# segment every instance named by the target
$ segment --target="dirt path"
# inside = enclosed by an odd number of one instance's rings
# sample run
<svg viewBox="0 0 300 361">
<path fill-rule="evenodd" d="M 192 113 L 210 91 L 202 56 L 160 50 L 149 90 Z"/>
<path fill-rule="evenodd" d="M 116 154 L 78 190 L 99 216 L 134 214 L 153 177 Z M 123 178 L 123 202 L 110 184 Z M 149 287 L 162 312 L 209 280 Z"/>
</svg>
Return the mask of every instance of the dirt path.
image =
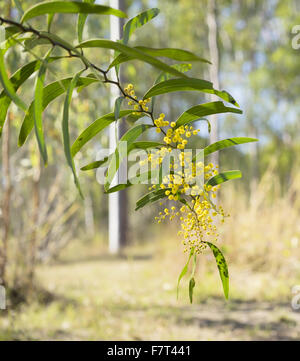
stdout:
<svg viewBox="0 0 300 361">
<path fill-rule="evenodd" d="M 212 299 L 190 312 L 184 309 L 178 322 L 184 324 L 194 324 L 198 329 L 200 341 L 208 339 L 213 340 L 300 340 L 300 312 L 294 312 L 289 305 L 264 302 L 260 303 L 255 301 L 245 302 L 231 301 L 225 308 L 223 301 Z"/>
</svg>

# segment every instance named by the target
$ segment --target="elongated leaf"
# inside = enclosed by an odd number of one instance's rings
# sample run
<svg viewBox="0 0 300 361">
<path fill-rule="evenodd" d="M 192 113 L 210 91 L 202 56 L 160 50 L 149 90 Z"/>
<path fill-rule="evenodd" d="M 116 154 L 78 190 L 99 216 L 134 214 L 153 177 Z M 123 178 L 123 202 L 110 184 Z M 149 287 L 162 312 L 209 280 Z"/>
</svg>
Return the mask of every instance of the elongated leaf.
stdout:
<svg viewBox="0 0 300 361">
<path fill-rule="evenodd" d="M 84 198 L 81 189 L 79 181 L 76 172 L 76 170 L 73 158 L 71 154 L 70 138 L 69 131 L 69 109 L 72 98 L 72 95 L 77 83 L 79 78 L 83 71 L 83 70 L 76 74 L 70 83 L 69 87 L 67 91 L 64 104 L 63 115 L 62 125 L 63 137 L 64 150 L 65 154 L 68 164 L 72 171 L 74 179 L 74 182 L 82 198 Z"/>
<path fill-rule="evenodd" d="M 47 151 L 44 137 L 43 128 L 43 121 L 42 117 L 43 109 L 43 98 L 44 84 L 47 67 L 48 58 L 52 49 L 51 49 L 44 58 L 38 73 L 36 80 L 35 90 L 34 113 L 34 124 L 35 132 L 40 152 L 42 156 L 45 165 L 46 167 L 48 162 Z"/>
<path fill-rule="evenodd" d="M 212 63 L 208 60 L 203 58 L 189 51 L 181 49 L 175 48 L 153 48 L 147 47 L 139 46 L 136 48 L 146 53 L 155 57 L 164 57 L 175 60 L 180 61 L 198 61 L 211 64 Z"/>
<path fill-rule="evenodd" d="M 122 154 L 119 150 L 119 145 L 118 145 L 113 156 L 108 168 L 107 175 L 106 175 L 104 188 L 107 192 L 113 180 L 115 175 L 117 172 L 122 161 L 124 156 L 126 156 L 126 154 Z M 145 124 L 139 124 L 134 127 L 130 129 L 121 137 L 120 142 L 126 142 L 127 144 L 127 155 L 128 153 L 128 149 L 137 138 L 148 129 L 153 128 L 153 125 Z"/>
<path fill-rule="evenodd" d="M 136 29 L 144 25 L 159 14 L 159 9 L 155 8 L 153 8 L 145 11 L 137 15 L 129 20 L 128 21 L 124 26 L 123 31 L 123 38 L 122 40 L 124 44 L 127 44 L 131 35 Z"/>
<path fill-rule="evenodd" d="M 191 305 L 193 301 L 193 290 L 195 286 L 195 281 L 194 277 L 192 277 L 189 282 L 189 297 Z"/>
<path fill-rule="evenodd" d="M 40 59 L 29 63 L 25 65 L 19 69 L 11 76 L 10 81 L 15 91 L 17 91 L 20 86 L 36 71 L 40 68 L 41 63 Z M 3 127 L 6 117 L 7 111 L 11 102 L 11 98 L 5 93 L 4 89 L 0 94 L 0 138 L 1 136 Z M 59 57 L 52 57 L 47 62 L 51 62 L 61 58 Z"/>
<path fill-rule="evenodd" d="M 87 3 L 83 3 L 74 1 L 45 1 L 33 6 L 26 11 L 23 16 L 21 20 L 22 23 L 32 18 L 42 15 L 47 14 L 63 13 L 67 13 L 80 14 L 78 13 L 87 14 L 112 15 L 114 15 L 118 17 L 125 18 L 126 14 L 121 11 L 107 6 L 97 5 Z"/>
<path fill-rule="evenodd" d="M 164 144 L 162 143 L 155 142 L 149 141 L 138 141 L 140 142 L 135 142 L 131 144 L 128 148 L 128 154 L 131 150 L 136 149 L 140 149 L 159 148 L 164 146 Z M 111 156 L 105 158 L 105 159 L 93 162 L 81 168 L 82 171 L 90 170 L 105 166 L 106 164 L 113 154 L 109 155 Z"/>
<path fill-rule="evenodd" d="M 199 122 L 201 120 L 206 122 L 207 124 L 208 129 L 208 133 L 211 133 L 211 125 L 210 121 L 206 118 L 199 118 Z"/>
<path fill-rule="evenodd" d="M 32 37 L 24 41 L 24 47 L 23 52 L 28 52 L 33 49 L 37 46 L 42 45 L 48 45 L 49 43 L 49 41 L 47 39 L 35 37 L 36 36 L 32 36 Z"/>
<path fill-rule="evenodd" d="M 5 39 L 7 39 L 13 35 L 19 33 L 20 31 L 19 27 L 13 25 L 11 26 L 6 26 L 5 29 Z"/>
<path fill-rule="evenodd" d="M 206 185 L 209 185 L 214 186 L 225 182 L 232 179 L 241 178 L 242 176 L 242 175 L 241 171 L 237 170 L 230 170 L 232 171 L 228 171 L 221 173 L 218 174 L 209 179 L 206 183 Z"/>
<path fill-rule="evenodd" d="M 4 54 L 4 50 L 0 48 L 0 82 L 2 85 L 6 93 L 13 102 L 20 108 L 24 111 L 26 112 L 26 104 L 19 97 L 16 93 L 13 85 L 10 81 L 7 75 L 5 68 Z"/>
<path fill-rule="evenodd" d="M 78 41 L 79 43 L 82 42 L 82 37 L 85 24 L 86 20 L 88 15 L 80 13 L 78 16 L 77 25 L 77 29 Z M 90 3 L 90 4 L 94 4 L 95 0 L 83 0 L 83 2 Z"/>
<path fill-rule="evenodd" d="M 73 158 L 86 143 L 94 137 L 105 128 L 113 122 L 115 121 L 115 114 L 113 113 L 109 113 L 101 117 L 96 120 L 85 129 L 77 138 L 73 144 L 71 149 L 72 155 Z M 122 110 L 119 114 L 120 117 L 123 117 L 136 111 L 132 110 Z"/>
<path fill-rule="evenodd" d="M 100 167 L 105 166 L 109 159 L 109 157 L 105 157 L 103 160 L 95 161 L 81 168 L 82 171 L 84 171 L 96 169 Z"/>
<path fill-rule="evenodd" d="M 7 50 L 14 46 L 19 44 L 31 38 L 31 36 L 19 34 L 15 34 L 17 35 L 13 35 L 6 40 L 0 44 L 0 48 L 2 49 L 3 55 L 7 52 Z"/>
<path fill-rule="evenodd" d="M 156 176 L 157 174 L 158 176 L 158 171 L 156 170 L 153 170 L 146 172 L 132 178 L 125 184 L 119 184 L 108 189 L 105 193 L 110 194 L 108 193 L 113 193 L 124 189 L 137 184 L 144 184 L 148 182 L 151 178 Z"/>
<path fill-rule="evenodd" d="M 192 78 L 186 79 L 171 79 L 160 83 L 155 85 L 144 95 L 144 99 L 153 97 L 154 96 L 167 93 L 179 91 L 198 91 L 206 93 L 214 94 L 218 96 L 226 101 L 238 106 L 237 102 L 234 99 L 230 94 L 225 91 L 221 91 L 213 89 L 213 84 L 210 82 L 205 80 Z"/>
<path fill-rule="evenodd" d="M 54 17 L 55 14 L 53 12 L 52 14 L 48 14 L 47 19 L 47 31 L 49 32 L 51 31 L 51 27 Z"/>
<path fill-rule="evenodd" d="M 49 103 L 64 93 L 65 93 L 72 79 L 73 78 L 66 78 L 61 80 L 53 82 L 45 87 L 43 91 L 43 111 L 47 107 Z M 34 100 L 31 104 L 23 121 L 19 136 L 19 141 L 18 143 L 21 147 L 25 142 L 27 138 L 34 126 Z M 86 77 L 79 77 L 76 87 L 80 87 L 87 86 L 93 83 L 98 81 L 97 79 Z"/>
<path fill-rule="evenodd" d="M 177 298 L 178 300 L 179 292 L 179 287 L 181 279 L 185 276 L 188 270 L 189 263 L 192 256 L 194 252 L 194 248 L 192 248 L 189 255 L 188 259 L 179 276 L 177 284 Z"/>
<path fill-rule="evenodd" d="M 207 60 L 196 55 L 191 52 L 185 50 L 173 48 L 154 48 L 139 46 L 132 48 L 140 51 L 153 57 L 163 57 L 179 61 L 198 61 L 211 64 L 209 63 L 211 62 Z M 136 57 L 124 54 L 120 54 L 118 57 L 113 60 L 109 67 L 110 68 L 120 64 L 131 60 L 136 59 Z"/>
<path fill-rule="evenodd" d="M 258 141 L 258 139 L 245 137 L 232 137 L 234 138 L 230 138 L 219 141 L 212 144 L 211 144 L 204 149 L 204 155 L 206 156 L 212 153 L 225 148 L 241 144 Z"/>
<path fill-rule="evenodd" d="M 115 120 L 117 120 L 120 118 L 119 114 L 120 116 L 120 111 L 122 103 L 125 98 L 122 96 L 121 96 L 117 98 L 115 102 L 114 111 Z"/>
<path fill-rule="evenodd" d="M 229 276 L 227 264 L 225 259 L 221 251 L 213 244 L 209 242 L 205 243 L 210 247 L 213 252 L 217 265 L 222 283 L 224 292 L 225 298 L 228 299 L 229 293 Z"/>
<path fill-rule="evenodd" d="M 193 267 L 191 277 L 189 283 L 189 293 L 190 303 L 194 302 L 193 301 L 193 292 L 195 285 L 195 279 L 194 279 L 196 268 L 197 258 L 197 254 L 198 253 L 194 252 L 193 263 Z"/>
<path fill-rule="evenodd" d="M 207 116 L 212 114 L 225 113 L 229 112 L 241 114 L 243 112 L 239 109 L 225 106 L 223 102 L 221 101 L 214 101 L 216 102 L 211 102 L 194 106 L 186 111 L 180 115 L 176 122 L 176 128 L 182 125 L 185 125 L 202 117 Z"/>
<path fill-rule="evenodd" d="M 149 141 L 137 141 L 132 144 L 132 148 L 130 148 L 130 150 L 135 149 L 146 149 L 144 150 L 151 148 L 157 148 L 164 147 L 165 145 L 165 144 L 157 142 Z"/>
<path fill-rule="evenodd" d="M 147 182 L 152 180 L 150 179 L 156 178 L 160 175 L 160 170 L 152 169 L 151 170 L 140 174 L 134 177 L 130 178 L 126 184 L 119 184 L 108 189 L 107 189 L 105 193 L 112 193 L 129 187 L 136 184 L 142 184 L 149 183 Z M 159 148 L 163 146 L 164 146 L 164 144 L 155 142 L 147 141 L 142 141 L 138 142 L 135 142 L 128 146 L 128 154 L 134 149 L 142 149 L 146 150 L 150 148 Z"/>
<path fill-rule="evenodd" d="M 188 71 L 192 68 L 192 65 L 187 63 L 181 63 L 177 64 L 174 64 L 170 66 L 183 73 L 184 73 Z M 161 72 L 157 78 L 156 79 L 154 83 L 155 84 L 157 84 L 161 82 L 172 78 L 172 75 L 164 72 Z"/>
<path fill-rule="evenodd" d="M 178 64 L 174 64 L 170 66 L 183 73 L 184 73 L 188 71 L 192 68 L 192 66 L 191 64 L 182 63 Z M 163 81 L 165 81 L 172 78 L 173 77 L 172 74 L 167 73 L 165 72 L 161 72 L 154 82 L 154 84 L 157 84 Z M 155 97 L 152 97 L 151 102 L 151 108 L 153 111 L 155 104 Z"/>
<path fill-rule="evenodd" d="M 152 203 L 158 200 L 166 197 L 165 192 L 170 189 L 165 188 L 167 189 L 161 189 L 153 191 L 149 193 L 148 193 L 136 202 L 136 207 L 135 209 L 136 211 L 142 208 L 146 205 L 150 203 Z"/>
<path fill-rule="evenodd" d="M 124 44 L 105 39 L 93 39 L 81 43 L 76 47 L 85 48 L 91 48 L 95 47 L 100 48 L 106 48 L 116 50 L 129 56 L 133 56 L 137 59 L 141 60 L 157 68 L 169 73 L 173 74 L 175 76 L 188 78 L 184 74 L 178 71 L 170 66 L 151 56 L 139 50 L 130 47 Z"/>
</svg>

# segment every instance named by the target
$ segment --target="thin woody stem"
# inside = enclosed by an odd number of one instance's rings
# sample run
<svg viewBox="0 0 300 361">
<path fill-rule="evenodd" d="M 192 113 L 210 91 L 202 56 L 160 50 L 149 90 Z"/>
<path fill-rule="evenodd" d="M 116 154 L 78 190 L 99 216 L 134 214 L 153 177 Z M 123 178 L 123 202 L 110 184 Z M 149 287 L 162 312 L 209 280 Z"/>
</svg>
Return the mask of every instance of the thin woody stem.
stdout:
<svg viewBox="0 0 300 361">
<path fill-rule="evenodd" d="M 154 118 L 153 111 L 145 111 L 139 103 L 137 99 L 130 95 L 126 93 L 120 83 L 119 79 L 116 81 L 109 79 L 107 75 L 109 69 L 106 70 L 102 69 L 95 64 L 89 61 L 84 55 L 81 48 L 81 55 L 77 53 L 74 53 L 73 49 L 69 48 L 66 44 L 60 42 L 47 35 L 47 31 L 42 33 L 38 30 L 30 26 L 26 26 L 18 22 L 8 19 L 4 18 L 0 16 L 0 25 L 5 24 L 15 26 L 20 29 L 22 33 L 30 33 L 35 34 L 38 38 L 47 40 L 51 43 L 53 47 L 57 46 L 67 51 L 69 55 L 68 57 L 73 58 L 79 58 L 83 62 L 86 69 L 89 67 L 99 72 L 104 77 L 103 83 L 107 83 L 112 84 L 118 87 L 122 95 L 138 104 L 140 108 L 137 112 L 142 112 L 148 114 L 150 117 L 154 125 Z M 163 130 L 161 131 L 165 134 Z"/>
</svg>

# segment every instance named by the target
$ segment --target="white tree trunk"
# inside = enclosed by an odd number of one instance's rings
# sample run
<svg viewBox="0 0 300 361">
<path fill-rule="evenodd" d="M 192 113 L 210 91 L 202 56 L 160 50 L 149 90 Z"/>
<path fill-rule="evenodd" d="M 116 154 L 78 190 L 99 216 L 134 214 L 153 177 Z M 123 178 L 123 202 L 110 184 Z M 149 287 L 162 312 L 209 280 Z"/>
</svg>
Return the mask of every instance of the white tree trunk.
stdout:
<svg viewBox="0 0 300 361">
<path fill-rule="evenodd" d="M 126 244 L 127 226 L 127 195 L 125 191 L 109 194 L 109 252 L 112 254 L 118 254 L 122 245 Z M 115 41 L 120 39 L 122 36 L 123 20 L 115 16 L 111 16 L 110 21 L 110 38 Z M 119 125 L 120 121 L 117 123 L 111 124 L 109 130 L 109 147 L 112 152 L 115 148 L 117 139 L 124 133 L 123 125 Z M 111 96 L 110 105 L 113 110 L 116 98 L 120 96 L 119 88 L 111 85 Z M 123 10 L 125 4 L 125 0 L 110 0 L 110 6 L 114 8 Z M 116 81 L 117 77 L 115 71 L 111 70 L 111 78 Z M 112 59 L 114 55 L 114 52 L 112 52 Z"/>
<path fill-rule="evenodd" d="M 208 0 L 208 11 L 207 15 L 208 35 L 208 41 L 210 57 L 210 61 L 213 63 L 209 67 L 210 76 L 210 80 L 213 84 L 214 88 L 220 90 L 219 77 L 219 54 L 217 42 L 217 37 L 218 33 L 216 11 L 216 4 L 215 0 Z M 211 128 L 210 139 L 210 143 L 218 142 L 218 118 L 217 114 L 215 114 L 210 116 Z M 211 157 L 213 163 L 218 165 L 219 161 L 219 156 L 218 152 L 214 152 Z M 213 101 L 218 100 L 217 95 L 210 95 L 210 100 Z"/>
</svg>

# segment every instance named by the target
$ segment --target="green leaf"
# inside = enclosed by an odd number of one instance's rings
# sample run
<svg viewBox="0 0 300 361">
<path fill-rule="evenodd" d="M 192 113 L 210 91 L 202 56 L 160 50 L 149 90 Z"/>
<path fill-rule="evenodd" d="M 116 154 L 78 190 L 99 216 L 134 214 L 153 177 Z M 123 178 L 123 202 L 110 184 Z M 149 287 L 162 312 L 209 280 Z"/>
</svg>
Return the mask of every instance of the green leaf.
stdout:
<svg viewBox="0 0 300 361">
<path fill-rule="evenodd" d="M 170 66 L 183 73 L 184 73 L 188 71 L 192 68 L 192 66 L 191 64 L 182 63 L 178 64 L 174 64 Z M 172 75 L 164 72 L 161 72 L 155 81 L 154 84 L 157 84 L 161 82 L 169 79 L 172 78 Z M 155 101 L 155 97 L 152 97 L 151 102 L 151 107 L 152 111 L 154 109 Z"/>
<path fill-rule="evenodd" d="M 143 149 L 156 148 L 164 146 L 164 145 L 165 144 L 156 142 L 148 141 L 138 141 L 140 142 L 135 142 L 131 144 L 128 148 L 128 154 L 131 150 L 136 149 Z M 108 157 L 106 157 L 102 160 L 96 161 L 89 164 L 81 168 L 82 171 L 90 170 L 98 168 L 106 165 L 107 162 L 113 154 L 112 154 Z"/>
<path fill-rule="evenodd" d="M 159 172 L 152 170 L 141 174 L 131 179 L 125 184 L 119 184 L 108 189 L 105 193 L 110 194 L 108 193 L 113 193 L 124 189 L 137 184 L 141 184 L 150 180 L 151 178 L 152 177 Z"/>
<path fill-rule="evenodd" d="M 225 182 L 232 179 L 241 178 L 242 176 L 242 175 L 241 171 L 237 170 L 230 170 L 232 171 L 228 171 L 221 173 L 218 174 L 209 179 L 206 183 L 206 185 L 209 185 L 214 186 Z"/>
<path fill-rule="evenodd" d="M 17 91 L 20 86 L 36 71 L 40 68 L 41 62 L 40 60 L 35 60 L 25 65 L 19 69 L 11 76 L 10 81 L 13 87 L 14 91 Z M 0 138 L 1 136 L 3 127 L 6 117 L 7 111 L 11 102 L 11 98 L 5 93 L 4 89 L 0 94 Z M 52 57 L 47 62 L 51 62 L 61 58 L 59 57 Z"/>
<path fill-rule="evenodd" d="M 3 55 L 7 52 L 8 49 L 16 45 L 18 45 L 24 41 L 28 40 L 32 38 L 32 36 L 25 35 L 19 34 L 15 34 L 17 35 L 13 35 L 6 40 L 0 44 L 0 48 L 2 49 Z"/>
<path fill-rule="evenodd" d="M 187 63 L 180 63 L 178 64 L 174 64 L 170 66 L 183 73 L 184 73 L 188 71 L 192 68 L 192 65 Z M 155 81 L 154 84 L 157 84 L 161 82 L 166 80 L 171 79 L 172 75 L 164 72 L 161 72 Z"/>
<path fill-rule="evenodd" d="M 103 160 L 99 161 L 97 161 L 90 163 L 87 165 L 81 168 L 82 171 L 92 170 L 100 167 L 105 165 L 109 159 L 109 157 L 105 157 Z"/>
<path fill-rule="evenodd" d="M 196 55 L 191 52 L 185 50 L 173 48 L 154 48 L 139 46 L 132 48 L 140 51 L 153 57 L 163 57 L 178 61 L 198 61 L 211 64 L 209 63 L 211 62 L 207 60 Z M 109 67 L 110 68 L 120 64 L 131 60 L 136 59 L 136 57 L 124 54 L 120 54 L 118 57 L 113 60 Z"/>
<path fill-rule="evenodd" d="M 82 3 L 74 1 L 46 1 L 35 5 L 28 9 L 24 14 L 21 20 L 21 23 L 25 22 L 32 18 L 42 15 L 46 14 L 65 13 L 80 14 L 78 13 L 87 14 L 112 15 L 123 18 L 127 17 L 125 13 L 121 11 L 107 6 L 97 5 L 86 3 Z"/>
<path fill-rule="evenodd" d="M 144 99 L 153 97 L 154 96 L 167 93 L 179 91 L 198 91 L 211 94 L 215 94 L 226 101 L 238 106 L 238 105 L 234 99 L 231 95 L 224 91 L 215 90 L 212 83 L 208 81 L 200 79 L 190 78 L 185 79 L 171 79 L 160 83 L 155 85 L 144 95 Z"/>
<path fill-rule="evenodd" d="M 165 57 L 173 60 L 180 61 L 198 61 L 211 64 L 211 62 L 189 51 L 181 49 L 175 48 L 152 48 L 148 47 L 138 46 L 137 48 L 142 51 L 155 57 Z"/>
<path fill-rule="evenodd" d="M 160 170 L 151 169 L 151 170 L 140 174 L 132 178 L 130 178 L 126 184 L 119 184 L 108 189 L 107 189 L 105 193 L 112 193 L 126 188 L 136 184 L 146 184 L 144 183 L 152 180 L 150 179 L 156 178 L 160 175 Z M 146 150 L 150 148 L 159 148 L 165 145 L 164 144 L 150 141 L 141 141 L 139 142 L 135 142 L 129 145 L 127 152 L 128 154 L 134 149 L 142 149 Z"/>
<path fill-rule="evenodd" d="M 72 155 L 73 158 L 86 143 L 94 137 L 105 128 L 113 122 L 115 121 L 115 114 L 113 113 L 109 113 L 101 117 L 96 120 L 85 129 L 77 138 L 73 144 L 71 149 Z M 120 118 L 132 113 L 133 112 L 135 112 L 135 110 L 121 110 L 119 114 Z"/>
<path fill-rule="evenodd" d="M 129 183 L 123 184 L 119 184 L 108 189 L 103 193 L 108 194 L 118 192 L 129 187 L 133 185 L 134 184 L 132 184 L 128 182 Z"/>
<path fill-rule="evenodd" d="M 52 14 L 48 14 L 47 19 L 47 31 L 49 32 L 51 31 L 51 27 L 53 20 L 55 14 L 53 12 Z"/>
<path fill-rule="evenodd" d="M 27 108 L 25 103 L 19 97 L 16 93 L 13 85 L 9 79 L 6 72 L 5 67 L 4 54 L 4 50 L 0 48 L 0 82 L 2 85 L 6 93 L 13 102 L 20 108 L 21 108 L 25 113 Z"/>
<path fill-rule="evenodd" d="M 224 292 L 225 298 L 228 299 L 229 293 L 229 274 L 227 264 L 225 259 L 221 251 L 213 244 L 209 242 L 205 243 L 210 247 L 213 252 L 217 265 L 222 283 Z"/>
<path fill-rule="evenodd" d="M 188 270 L 188 266 L 191 258 L 194 252 L 194 248 L 192 248 L 189 255 L 188 259 L 179 276 L 177 284 L 177 298 L 178 300 L 179 292 L 179 287 L 181 279 L 185 276 Z"/>
<path fill-rule="evenodd" d="M 136 202 L 136 207 L 135 209 L 136 211 L 142 208 L 146 205 L 154 202 L 165 197 L 166 197 L 165 192 L 170 189 L 167 188 L 165 189 L 161 189 L 153 191 L 149 193 L 148 193 Z"/>
<path fill-rule="evenodd" d="M 43 121 L 42 117 L 43 109 L 43 98 L 44 84 L 47 67 L 47 61 L 52 50 L 51 48 L 44 58 L 38 73 L 36 80 L 35 90 L 34 113 L 34 124 L 35 132 L 40 152 L 42 156 L 45 165 L 46 167 L 48 162 L 47 151 L 44 137 L 43 128 Z"/>
<path fill-rule="evenodd" d="M 144 25 L 159 14 L 160 10 L 156 8 L 152 8 L 145 11 L 137 15 L 129 20 L 128 21 L 124 26 L 123 31 L 123 37 L 122 42 L 126 45 L 128 42 L 130 37 L 135 30 L 140 27 Z"/>
<path fill-rule="evenodd" d="M 242 111 L 239 109 L 225 106 L 223 102 L 221 101 L 214 101 L 216 102 L 211 102 L 198 105 L 192 107 L 180 115 L 176 122 L 176 127 L 174 128 L 177 128 L 182 125 L 185 125 L 193 121 L 195 121 L 202 117 L 214 114 L 232 112 L 230 113 L 235 113 L 242 114 Z"/>
<path fill-rule="evenodd" d="M 47 106 L 51 102 L 59 96 L 65 93 L 72 79 L 73 78 L 67 78 L 60 80 L 56 81 L 46 86 L 43 91 L 43 111 Z M 34 126 L 34 100 L 31 104 L 23 121 L 19 136 L 19 141 L 18 143 L 21 147 L 25 142 L 27 138 Z M 78 79 L 76 87 L 80 87 L 87 86 L 93 83 L 98 82 L 98 80 L 88 77 L 82 77 Z"/>
<path fill-rule="evenodd" d="M 49 45 L 49 40 L 43 38 L 39 38 L 35 36 L 32 36 L 32 37 L 24 41 L 24 47 L 23 52 L 28 52 L 33 49 L 37 46 L 42 45 Z"/>
<path fill-rule="evenodd" d="M 132 148 L 130 148 L 130 150 L 135 149 L 143 149 L 145 150 L 151 148 L 157 148 L 164 147 L 165 145 L 165 144 L 157 142 L 149 141 L 138 141 L 133 143 L 132 144 Z"/>
<path fill-rule="evenodd" d="M 209 120 L 205 118 L 199 118 L 199 122 L 201 120 L 206 122 L 207 124 L 208 129 L 208 133 L 211 133 L 211 124 Z"/>
<path fill-rule="evenodd" d="M 78 41 L 79 43 L 82 42 L 82 37 L 85 24 L 86 20 L 88 15 L 80 13 L 78 16 L 77 25 L 77 29 Z M 94 0 L 84 0 L 82 1 L 88 3 L 92 4 L 96 1 Z"/>
<path fill-rule="evenodd" d="M 219 141 L 212 144 L 211 144 L 204 149 L 204 156 L 207 156 L 212 153 L 223 149 L 229 147 L 241 144 L 258 141 L 258 139 L 245 137 L 232 137 L 234 138 L 230 138 Z"/>
<path fill-rule="evenodd" d="M 134 141 L 144 132 L 150 128 L 153 128 L 153 125 L 145 124 L 139 124 L 134 127 L 130 129 L 121 137 L 120 142 L 126 142 L 127 144 L 127 154 L 122 154 L 119 150 L 119 144 L 118 144 L 113 157 L 112 158 L 110 162 L 105 180 L 104 189 L 107 191 L 109 188 L 117 171 L 124 156 L 128 155 L 129 148 Z"/>
<path fill-rule="evenodd" d="M 127 55 L 132 56 L 138 59 L 166 72 L 174 75 L 178 77 L 183 77 L 188 78 L 184 74 L 178 71 L 170 66 L 151 56 L 137 49 L 133 48 L 121 43 L 110 40 L 104 39 L 93 39 L 81 43 L 76 47 L 85 48 L 91 48 L 95 47 L 100 48 L 106 48 L 116 50 Z"/>
<path fill-rule="evenodd" d="M 65 154 L 68 164 L 72 171 L 74 179 L 74 182 L 82 198 L 84 198 L 81 189 L 77 175 L 75 166 L 74 161 L 71 154 L 70 137 L 69 132 L 69 109 L 72 98 L 72 95 L 77 83 L 80 76 L 84 70 L 82 70 L 76 74 L 70 83 L 69 87 L 66 94 L 63 111 L 62 129 L 63 133 L 63 138 L 64 150 Z"/>
<path fill-rule="evenodd" d="M 193 290 L 195 286 L 195 281 L 194 277 L 192 277 L 189 282 L 189 297 L 191 305 L 193 301 Z"/>
<path fill-rule="evenodd" d="M 6 26 L 5 29 L 5 39 L 7 39 L 11 37 L 11 36 L 15 34 L 20 33 L 20 31 L 19 27 L 13 25 L 11 26 Z"/>
<path fill-rule="evenodd" d="M 197 259 L 197 254 L 198 253 L 194 252 L 193 263 L 193 267 L 190 281 L 189 282 L 189 293 L 190 303 L 194 302 L 193 301 L 193 290 L 195 286 L 195 280 L 194 278 L 196 269 Z"/>
<path fill-rule="evenodd" d="M 115 100 L 114 113 L 115 120 L 117 120 L 120 118 L 119 114 L 120 116 L 120 111 L 123 100 L 125 99 L 124 96 L 121 96 L 119 97 Z"/>
</svg>

